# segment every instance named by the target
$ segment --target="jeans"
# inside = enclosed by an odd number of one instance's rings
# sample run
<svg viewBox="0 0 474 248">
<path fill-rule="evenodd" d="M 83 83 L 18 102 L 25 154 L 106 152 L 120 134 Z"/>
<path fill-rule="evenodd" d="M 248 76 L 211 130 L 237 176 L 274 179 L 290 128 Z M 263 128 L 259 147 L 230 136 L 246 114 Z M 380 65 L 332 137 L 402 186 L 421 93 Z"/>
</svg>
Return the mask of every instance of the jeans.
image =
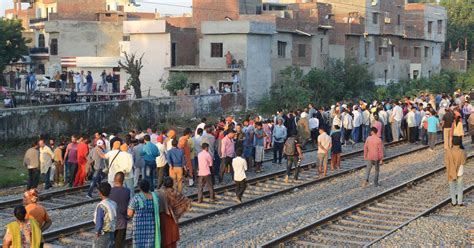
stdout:
<svg viewBox="0 0 474 248">
<path fill-rule="evenodd" d="M 92 93 L 92 83 L 86 83 L 86 87 L 87 93 Z"/>
<path fill-rule="evenodd" d="M 456 180 L 452 181 L 449 182 L 450 194 L 452 202 L 454 205 L 458 204 L 458 205 L 463 203 L 463 176 L 459 177 Z M 456 198 L 457 195 L 457 200 Z"/>
<path fill-rule="evenodd" d="M 198 159 L 199 158 L 195 157 L 192 159 L 193 173 L 193 179 L 194 183 L 197 183 L 198 177 Z"/>
<path fill-rule="evenodd" d="M 104 177 L 101 170 L 95 170 L 92 178 L 92 182 L 91 183 L 87 194 L 88 196 L 92 196 L 92 191 L 93 193 L 94 188 L 98 187 L 99 183 L 100 184 Z"/>
<path fill-rule="evenodd" d="M 287 159 L 287 166 L 286 171 L 288 178 L 291 174 L 291 169 L 294 163 L 295 167 L 295 174 L 294 179 L 296 180 L 298 179 L 299 169 L 300 164 L 299 163 L 299 158 L 296 156 L 288 156 Z"/>
<path fill-rule="evenodd" d="M 69 175 L 69 180 L 68 182 L 70 187 L 72 187 L 75 180 L 76 175 L 77 173 L 78 167 L 78 163 L 68 163 Z"/>
<path fill-rule="evenodd" d="M 125 247 L 125 243 L 126 233 L 127 229 L 120 229 L 115 231 L 115 242 L 114 247 L 117 248 L 121 248 Z"/>
<path fill-rule="evenodd" d="M 127 175 L 125 175 L 124 184 L 124 186 L 130 190 L 130 199 L 133 198 L 135 192 L 134 185 L 134 178 L 130 177 Z"/>
<path fill-rule="evenodd" d="M 370 125 L 362 125 L 362 136 L 364 143 L 368 137 L 370 133 Z"/>
<path fill-rule="evenodd" d="M 47 172 L 46 173 L 42 173 L 41 175 L 43 178 L 43 180 L 45 184 L 45 189 L 48 189 L 52 187 L 50 178 L 51 176 L 51 168 L 48 168 Z"/>
<path fill-rule="evenodd" d="M 95 238 L 93 244 L 93 248 L 112 248 L 114 244 L 114 233 L 112 232 L 108 232 L 110 233 L 105 233 L 97 238 Z"/>
<path fill-rule="evenodd" d="M 65 91 L 66 89 L 66 81 L 61 81 L 63 80 L 60 81 L 61 85 L 61 91 Z"/>
<path fill-rule="evenodd" d="M 374 184 L 376 186 L 378 186 L 379 170 L 380 161 L 376 160 L 369 160 L 367 164 L 366 171 L 366 176 L 365 178 L 366 182 L 369 182 L 369 178 L 372 167 L 373 166 L 375 166 Z"/>
<path fill-rule="evenodd" d="M 156 169 L 156 161 L 145 161 L 145 180 L 146 180 L 150 183 L 150 187 L 151 191 L 154 191 L 155 187 L 154 186 L 154 181 Z"/>
<path fill-rule="evenodd" d="M 81 90 L 80 83 L 76 83 L 75 85 L 77 85 L 75 87 L 77 88 L 75 88 L 77 93 L 79 93 Z"/>
<path fill-rule="evenodd" d="M 32 169 L 28 169 L 28 174 L 29 176 L 27 184 L 27 190 L 35 188 L 37 188 L 39 183 L 40 172 L 38 168 L 34 168 Z"/>
<path fill-rule="evenodd" d="M 428 132 L 428 144 L 430 148 L 430 149 L 434 149 L 436 142 L 437 137 L 437 133 L 435 132 Z"/>
<path fill-rule="evenodd" d="M 357 127 L 354 127 L 352 133 L 352 137 L 353 141 L 357 143 L 360 142 L 359 138 L 360 134 L 361 126 Z"/>
<path fill-rule="evenodd" d="M 391 129 L 393 141 L 398 141 L 400 139 L 400 135 L 401 121 L 398 121 L 394 120 L 391 124 Z"/>
<path fill-rule="evenodd" d="M 145 169 L 144 167 L 140 168 L 136 167 L 132 168 L 134 169 L 134 186 L 137 187 L 138 185 L 138 183 L 141 175 L 142 181 L 144 178 L 145 172 L 144 174 Z"/>
<path fill-rule="evenodd" d="M 416 134 L 417 128 L 415 127 L 409 127 L 408 130 L 409 142 L 411 143 L 415 143 L 416 141 Z"/>
<path fill-rule="evenodd" d="M 278 158 L 278 163 L 281 164 L 282 158 L 283 147 L 283 143 L 278 142 L 274 142 L 273 151 L 273 163 L 276 163 Z M 277 156 L 278 154 L 278 157 Z"/>
<path fill-rule="evenodd" d="M 164 167 L 157 167 L 157 189 L 160 189 L 163 184 L 165 175 L 166 167 L 167 166 L 162 166 Z"/>
<path fill-rule="evenodd" d="M 246 181 L 245 179 L 241 181 L 235 181 L 236 187 L 236 196 L 239 201 L 241 201 L 241 200 L 246 188 Z"/>
<path fill-rule="evenodd" d="M 219 178 L 219 182 L 222 182 L 224 177 L 224 173 L 226 172 L 226 167 L 229 166 L 231 175 L 233 176 L 232 161 L 233 158 L 231 157 L 224 157 L 226 158 L 222 158 L 222 162 L 220 168 Z"/>
<path fill-rule="evenodd" d="M 198 179 L 198 201 L 202 201 L 203 199 L 203 190 L 206 185 L 207 185 L 208 188 L 210 193 L 210 197 L 211 199 L 215 199 L 215 195 L 214 193 L 211 175 L 206 175 L 208 176 L 199 176 Z"/>
<path fill-rule="evenodd" d="M 388 144 L 389 143 L 393 141 L 393 139 L 391 131 L 391 126 L 392 125 L 388 124 L 386 125 L 385 126 L 385 130 L 384 128 L 385 136 L 385 140 Z"/>
</svg>

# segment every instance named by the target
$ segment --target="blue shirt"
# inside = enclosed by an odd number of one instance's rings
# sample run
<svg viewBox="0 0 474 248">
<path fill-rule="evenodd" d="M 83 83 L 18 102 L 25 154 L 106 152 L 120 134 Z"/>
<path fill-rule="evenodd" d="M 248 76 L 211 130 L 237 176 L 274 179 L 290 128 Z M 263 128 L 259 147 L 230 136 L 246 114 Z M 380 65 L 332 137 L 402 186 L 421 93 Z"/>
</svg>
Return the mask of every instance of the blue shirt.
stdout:
<svg viewBox="0 0 474 248">
<path fill-rule="evenodd" d="M 156 157 L 160 156 L 160 153 L 156 145 L 151 142 L 147 142 L 143 147 L 141 154 L 143 157 L 145 161 L 155 161 Z"/>
<path fill-rule="evenodd" d="M 255 146 L 264 146 L 264 136 L 263 138 L 264 133 L 263 129 L 258 130 L 257 128 L 255 131 Z M 261 135 L 261 138 L 258 138 L 257 135 L 257 133 L 260 137 Z"/>
<path fill-rule="evenodd" d="M 438 124 L 439 126 L 439 121 L 437 117 L 433 116 L 432 116 L 427 119 L 428 125 L 428 130 L 426 130 L 430 133 L 435 133 L 437 132 Z"/>
<path fill-rule="evenodd" d="M 285 126 L 281 125 L 275 125 L 273 131 L 273 142 L 283 143 L 285 141 L 287 134 L 287 130 Z"/>
<path fill-rule="evenodd" d="M 177 167 L 183 167 L 186 162 L 185 160 L 184 151 L 181 149 L 174 147 L 172 149 L 167 152 L 167 160 L 170 166 Z"/>
</svg>

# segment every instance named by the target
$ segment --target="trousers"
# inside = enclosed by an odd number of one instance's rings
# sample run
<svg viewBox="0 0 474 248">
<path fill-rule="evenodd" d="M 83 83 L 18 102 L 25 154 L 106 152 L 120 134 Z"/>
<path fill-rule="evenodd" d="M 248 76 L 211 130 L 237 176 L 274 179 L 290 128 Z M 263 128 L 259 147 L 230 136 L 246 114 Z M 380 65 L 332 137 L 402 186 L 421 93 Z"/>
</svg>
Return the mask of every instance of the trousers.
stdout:
<svg viewBox="0 0 474 248">
<path fill-rule="evenodd" d="M 206 185 L 207 185 L 208 188 L 210 193 L 210 197 L 211 199 L 215 199 L 215 196 L 212 181 L 211 175 L 206 175 L 208 176 L 199 176 L 198 179 L 198 201 L 202 201 L 203 199 L 203 190 Z"/>
<path fill-rule="evenodd" d="M 449 182 L 450 194 L 452 202 L 452 204 L 456 205 L 457 204 L 462 204 L 463 202 L 463 176 L 459 177 L 456 180 L 452 181 Z"/>
<path fill-rule="evenodd" d="M 376 186 L 378 186 L 379 172 L 380 161 L 376 160 L 369 160 L 367 164 L 366 171 L 366 175 L 365 179 L 368 183 L 369 182 L 369 178 L 371 170 L 373 166 L 375 167 L 374 184 Z"/>
<path fill-rule="evenodd" d="M 28 175 L 27 190 L 35 188 L 37 188 L 39 183 L 40 172 L 38 168 L 31 168 L 33 169 L 28 169 Z"/>
<path fill-rule="evenodd" d="M 236 187 L 236 196 L 239 201 L 241 201 L 241 200 L 246 188 L 246 181 L 245 179 L 241 181 L 235 181 Z"/>
</svg>

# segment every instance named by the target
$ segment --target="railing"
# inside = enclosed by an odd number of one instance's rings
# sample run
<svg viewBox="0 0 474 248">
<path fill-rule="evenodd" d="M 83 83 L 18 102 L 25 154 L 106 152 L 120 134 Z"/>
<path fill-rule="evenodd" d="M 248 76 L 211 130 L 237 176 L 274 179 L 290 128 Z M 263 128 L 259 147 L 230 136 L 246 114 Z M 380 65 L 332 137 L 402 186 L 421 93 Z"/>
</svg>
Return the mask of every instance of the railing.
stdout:
<svg viewBox="0 0 474 248">
<path fill-rule="evenodd" d="M 32 25 L 30 24 L 35 24 L 43 22 L 48 21 L 48 18 L 36 18 L 34 19 L 30 19 L 29 24 Z"/>
<path fill-rule="evenodd" d="M 45 47 L 33 47 L 35 48 L 30 48 L 30 51 L 29 49 L 30 54 L 49 54 L 49 48 Z"/>
</svg>

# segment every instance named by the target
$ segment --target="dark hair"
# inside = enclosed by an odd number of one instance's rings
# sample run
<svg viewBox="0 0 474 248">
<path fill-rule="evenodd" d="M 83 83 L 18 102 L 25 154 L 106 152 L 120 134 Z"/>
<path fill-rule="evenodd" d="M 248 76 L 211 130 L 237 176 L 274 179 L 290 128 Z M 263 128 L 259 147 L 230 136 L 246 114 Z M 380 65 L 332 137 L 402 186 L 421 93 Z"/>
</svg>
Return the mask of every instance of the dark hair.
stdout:
<svg viewBox="0 0 474 248">
<path fill-rule="evenodd" d="M 173 182 L 172 178 L 168 177 L 165 177 L 164 180 L 163 184 L 165 188 L 173 188 L 173 186 L 174 182 Z"/>
<path fill-rule="evenodd" d="M 183 135 L 191 135 L 192 133 L 191 129 L 190 128 L 186 128 L 183 133 Z"/>
<path fill-rule="evenodd" d="M 262 126 L 262 122 L 257 122 L 256 121 L 255 126 Z"/>
<path fill-rule="evenodd" d="M 150 191 L 150 183 L 146 180 L 142 180 L 139 185 L 140 190 L 144 192 L 145 193 L 151 192 Z"/>
<path fill-rule="evenodd" d="M 202 135 L 203 131 L 203 129 L 202 128 L 198 128 L 196 132 L 198 135 Z"/>
<path fill-rule="evenodd" d="M 242 156 L 243 152 L 242 148 L 238 148 L 236 151 L 236 156 Z"/>
<path fill-rule="evenodd" d="M 208 143 L 204 143 L 201 145 L 202 149 L 205 149 L 209 147 L 209 144 Z"/>
<path fill-rule="evenodd" d="M 146 141 L 150 141 L 150 136 L 148 134 L 144 136 L 144 140 Z"/>
<path fill-rule="evenodd" d="M 378 131 L 379 130 L 375 127 L 373 127 L 369 130 L 371 130 L 371 132 L 377 133 Z"/>
<path fill-rule="evenodd" d="M 123 172 L 119 171 L 121 172 L 117 172 L 114 177 L 114 181 L 117 181 L 121 183 L 122 185 L 124 181 L 124 176 L 125 176 Z"/>
<path fill-rule="evenodd" d="M 25 221 L 26 213 L 27 213 L 26 208 L 22 205 L 20 206 L 16 206 L 14 209 L 14 215 L 16 218 L 17 219 L 21 221 Z"/>
<path fill-rule="evenodd" d="M 340 126 L 339 125 L 335 125 L 334 127 L 336 130 L 340 129 Z"/>
<path fill-rule="evenodd" d="M 111 189 L 111 185 L 107 182 L 103 182 L 99 184 L 98 189 L 101 194 L 106 197 L 108 197 L 110 193 Z"/>
<path fill-rule="evenodd" d="M 201 118 L 201 122 L 205 123 L 207 120 L 205 117 L 203 118 Z"/>
<path fill-rule="evenodd" d="M 178 145 L 178 140 L 177 139 L 173 139 L 172 142 L 172 146 L 175 147 Z"/>
<path fill-rule="evenodd" d="M 233 129 L 229 129 L 227 132 L 228 134 L 231 133 L 235 133 L 237 132 Z"/>
<path fill-rule="evenodd" d="M 459 139 L 452 139 L 452 141 L 453 145 L 460 146 L 461 145 L 461 141 L 463 140 Z"/>
</svg>

